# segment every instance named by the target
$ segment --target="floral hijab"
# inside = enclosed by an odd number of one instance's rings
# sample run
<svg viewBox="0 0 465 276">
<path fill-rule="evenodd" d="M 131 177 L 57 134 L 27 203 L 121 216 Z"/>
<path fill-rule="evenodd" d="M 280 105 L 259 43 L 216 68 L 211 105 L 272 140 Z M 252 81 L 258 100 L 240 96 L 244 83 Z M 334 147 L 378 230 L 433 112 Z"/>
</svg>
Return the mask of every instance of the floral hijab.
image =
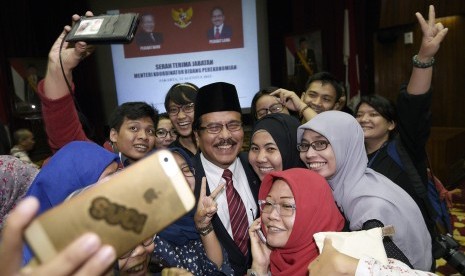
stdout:
<svg viewBox="0 0 465 276">
<path fill-rule="evenodd" d="M 39 170 L 30 164 L 26 163 L 15 157 L 10 155 L 0 155 L 0 233 L 2 229 L 4 221 L 6 218 L 8 213 L 16 206 L 17 202 L 21 200 L 39 171 Z"/>
</svg>

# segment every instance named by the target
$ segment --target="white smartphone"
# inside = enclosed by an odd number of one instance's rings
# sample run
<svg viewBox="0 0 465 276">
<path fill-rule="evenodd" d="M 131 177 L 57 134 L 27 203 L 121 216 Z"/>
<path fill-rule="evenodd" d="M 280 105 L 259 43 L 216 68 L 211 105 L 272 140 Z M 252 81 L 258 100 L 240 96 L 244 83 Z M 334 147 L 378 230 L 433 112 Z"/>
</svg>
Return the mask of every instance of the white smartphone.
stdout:
<svg viewBox="0 0 465 276">
<path fill-rule="evenodd" d="M 260 229 L 256 231 L 261 241 L 266 244 L 267 240 L 266 242 L 266 237 L 264 235 L 261 229 Z"/>
<path fill-rule="evenodd" d="M 195 204 L 195 198 L 171 152 L 167 150 L 160 150 L 126 168 L 105 182 L 99 183 L 41 215 L 34 220 L 25 231 L 26 240 L 40 262 L 46 262 L 52 258 L 72 241 L 85 232 L 93 232 L 99 235 L 103 243 L 112 245 L 119 256 L 133 248 L 141 242 L 159 232 L 192 209 Z"/>
</svg>

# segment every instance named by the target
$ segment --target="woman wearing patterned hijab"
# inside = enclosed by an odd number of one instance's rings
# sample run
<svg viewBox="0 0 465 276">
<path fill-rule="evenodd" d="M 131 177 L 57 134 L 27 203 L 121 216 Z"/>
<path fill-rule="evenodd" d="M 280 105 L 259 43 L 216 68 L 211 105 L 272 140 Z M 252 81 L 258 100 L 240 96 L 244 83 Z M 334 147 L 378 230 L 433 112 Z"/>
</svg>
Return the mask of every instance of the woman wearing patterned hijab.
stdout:
<svg viewBox="0 0 465 276">
<path fill-rule="evenodd" d="M 326 111 L 316 116 L 310 121 L 299 127 L 297 134 L 300 156 L 309 169 L 317 172 L 326 178 L 332 190 L 336 202 L 350 224 L 350 230 L 354 231 L 376 227 L 393 225 L 396 233 L 391 239 L 385 236 L 384 240 L 387 256 L 391 258 L 397 259 L 418 269 L 426 271 L 430 270 L 432 262 L 431 238 L 419 209 L 415 202 L 404 190 L 382 175 L 367 167 L 367 157 L 364 144 L 364 134 L 362 128 L 355 118 L 346 113 L 338 111 Z"/>
<path fill-rule="evenodd" d="M 39 170 L 30 164 L 26 163 L 11 155 L 0 155 L 0 200 L 1 198 L 0 207 L 0 233 L 3 228 L 3 223 L 8 213 L 15 207 L 17 202 L 23 198 L 29 187 L 39 171 Z"/>
</svg>

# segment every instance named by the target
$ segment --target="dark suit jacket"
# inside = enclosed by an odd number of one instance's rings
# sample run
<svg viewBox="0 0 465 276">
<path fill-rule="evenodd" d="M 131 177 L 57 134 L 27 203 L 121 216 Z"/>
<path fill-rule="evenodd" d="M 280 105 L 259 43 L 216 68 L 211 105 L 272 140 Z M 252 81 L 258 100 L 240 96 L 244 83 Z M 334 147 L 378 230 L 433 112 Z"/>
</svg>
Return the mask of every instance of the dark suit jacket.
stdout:
<svg viewBox="0 0 465 276">
<path fill-rule="evenodd" d="M 236 276 L 242 276 L 246 274 L 248 269 L 251 265 L 252 260 L 250 242 L 249 243 L 249 253 L 247 257 L 244 256 L 223 225 L 218 215 L 215 214 L 212 220 L 214 230 L 221 244 L 225 249 L 228 254 L 229 261 L 234 271 Z M 246 152 L 239 154 L 239 157 L 246 174 L 250 188 L 256 203 L 258 200 L 258 195 L 259 187 L 261 182 L 255 174 L 248 162 L 248 156 Z M 200 196 L 201 180 L 205 175 L 205 172 L 202 165 L 200 157 L 200 153 L 197 153 L 192 160 L 193 160 L 195 169 L 195 177 L 196 183 L 194 192 L 197 202 Z M 211 192 L 207 184 L 206 189 L 206 193 L 208 196 Z"/>
<path fill-rule="evenodd" d="M 230 26 L 224 25 L 221 33 L 219 38 L 231 38 L 232 34 L 232 29 Z M 207 35 L 208 39 L 215 39 L 214 32 L 214 28 L 212 28 L 208 30 Z"/>
<path fill-rule="evenodd" d="M 153 35 L 155 39 L 155 41 L 151 38 L 150 33 L 144 32 L 145 31 L 141 31 L 137 33 L 135 39 L 138 46 L 144 46 L 155 45 L 159 45 L 163 43 L 163 37 L 162 33 L 160 33 L 154 32 Z"/>
</svg>

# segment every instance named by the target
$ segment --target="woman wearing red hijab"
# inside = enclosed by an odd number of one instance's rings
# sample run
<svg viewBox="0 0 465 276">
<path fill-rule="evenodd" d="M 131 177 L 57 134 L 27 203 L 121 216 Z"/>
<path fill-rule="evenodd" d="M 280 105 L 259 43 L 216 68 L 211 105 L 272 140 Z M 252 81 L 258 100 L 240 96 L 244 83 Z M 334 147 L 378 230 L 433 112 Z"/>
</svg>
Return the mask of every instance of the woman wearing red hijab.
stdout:
<svg viewBox="0 0 465 276">
<path fill-rule="evenodd" d="M 335 203 L 330 187 L 324 178 L 318 174 L 307 169 L 295 168 L 282 171 L 272 172 L 266 175 L 262 182 L 259 193 L 259 201 L 261 212 L 261 219 L 256 220 L 248 230 L 251 237 L 253 261 L 250 275 L 267 275 L 270 271 L 272 276 L 287 275 L 308 275 L 307 268 L 310 262 L 318 256 L 318 249 L 313 237 L 314 233 L 326 231 L 341 231 L 344 226 L 344 220 Z M 267 244 L 261 242 L 258 238 L 257 231 L 261 228 L 266 236 Z"/>
</svg>

